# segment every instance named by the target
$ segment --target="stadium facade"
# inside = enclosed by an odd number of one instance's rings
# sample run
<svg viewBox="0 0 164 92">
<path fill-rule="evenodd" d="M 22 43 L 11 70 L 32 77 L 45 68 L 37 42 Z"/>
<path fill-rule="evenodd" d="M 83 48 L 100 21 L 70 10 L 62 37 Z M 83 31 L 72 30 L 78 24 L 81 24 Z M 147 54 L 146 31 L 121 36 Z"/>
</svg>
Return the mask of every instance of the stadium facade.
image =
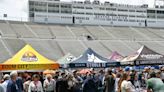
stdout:
<svg viewBox="0 0 164 92">
<path fill-rule="evenodd" d="M 29 15 L 30 21 L 40 23 L 48 23 L 67 24 L 71 24 L 90 25 L 101 25 L 120 26 L 127 26 L 146 27 L 163 27 L 164 21 L 164 6 L 158 6 L 154 8 L 149 8 L 146 4 L 138 6 L 136 5 L 127 5 L 112 3 L 108 2 L 100 3 L 100 1 L 96 0 L 92 2 L 88 0 L 87 0 L 83 2 L 78 1 L 66 2 L 58 0 L 29 0 Z"/>
</svg>

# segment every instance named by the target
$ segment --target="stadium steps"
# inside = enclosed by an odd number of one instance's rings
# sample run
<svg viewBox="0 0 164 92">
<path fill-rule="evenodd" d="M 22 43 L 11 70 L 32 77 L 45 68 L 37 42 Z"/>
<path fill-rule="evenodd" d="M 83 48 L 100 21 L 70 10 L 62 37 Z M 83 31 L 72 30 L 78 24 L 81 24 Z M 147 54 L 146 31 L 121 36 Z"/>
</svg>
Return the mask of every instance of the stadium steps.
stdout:
<svg viewBox="0 0 164 92">
<path fill-rule="evenodd" d="M 37 51 L 42 55 L 48 58 L 53 60 L 57 60 L 59 58 L 63 56 L 63 55 L 58 47 L 55 42 L 56 41 L 50 40 L 41 40 L 29 39 L 25 39 L 25 42 L 29 44 Z"/>
<path fill-rule="evenodd" d="M 9 59 L 11 56 L 12 58 L 12 55 L 9 49 L 8 49 L 3 41 L 4 40 L 0 38 L 0 63 L 2 63 Z"/>
<path fill-rule="evenodd" d="M 97 40 L 95 41 L 83 41 L 89 49 L 90 48 L 91 48 L 99 54 L 105 57 L 108 57 L 110 54 L 111 53 L 108 49 L 104 48 L 104 46 Z M 100 50 L 100 48 L 101 48 L 101 49 Z"/>
<path fill-rule="evenodd" d="M 107 33 L 102 30 L 99 26 L 85 26 L 89 32 L 93 34 L 97 39 L 101 40 L 105 40 L 110 39 L 110 38 Z"/>
<path fill-rule="evenodd" d="M 75 39 L 75 36 L 69 31 L 71 30 L 68 30 L 66 26 L 62 25 L 52 25 L 54 26 L 50 25 L 49 24 L 49 28 L 53 34 L 54 34 L 56 39 Z"/>
<path fill-rule="evenodd" d="M 151 41 L 160 40 L 162 40 L 160 37 L 150 32 L 145 28 L 134 28 L 137 30 L 151 39 Z M 143 41 L 145 39 L 144 37 Z"/>
<path fill-rule="evenodd" d="M 17 37 L 16 33 L 14 32 L 10 26 L 10 24 L 2 23 L 0 23 L 0 30 L 2 37 Z"/>
<path fill-rule="evenodd" d="M 51 34 L 49 29 L 47 25 L 35 24 L 29 24 L 28 26 L 37 34 L 40 39 L 52 39 L 53 38 L 52 34 Z"/>
<path fill-rule="evenodd" d="M 164 39 L 164 31 L 159 30 L 161 29 L 156 29 L 152 30 L 151 28 L 146 28 L 148 31 L 162 39 Z M 157 31 L 158 31 L 158 32 L 157 33 Z"/>
<path fill-rule="evenodd" d="M 76 56 L 78 56 L 82 54 L 86 49 L 82 46 L 80 42 L 76 40 L 57 40 L 57 41 L 59 45 L 62 49 L 65 54 L 70 53 Z"/>
<path fill-rule="evenodd" d="M 21 37 L 26 38 L 34 38 L 35 36 L 28 28 L 27 30 L 27 26 L 26 28 L 24 24 L 11 24 L 10 22 L 10 26 L 11 25 L 13 30 Z"/>
<path fill-rule="evenodd" d="M 99 26 L 102 30 L 108 34 L 108 36 L 113 37 L 110 39 L 114 40 L 112 39 L 117 39 L 117 37 L 115 36 L 104 28 L 105 27 Z"/>
<path fill-rule="evenodd" d="M 85 40 L 85 39 L 88 35 L 92 36 L 91 35 L 83 26 L 77 25 L 78 26 L 75 25 L 71 25 L 73 26 L 69 26 L 69 27 L 74 34 L 76 35 L 77 39 L 81 40 Z"/>
<path fill-rule="evenodd" d="M 22 40 L 20 39 L 15 39 L 17 38 L 13 39 L 7 39 L 7 38 L 3 40 L 6 45 L 6 46 L 10 51 L 12 54 L 13 56 L 15 54 L 27 44 Z"/>
<path fill-rule="evenodd" d="M 24 25 L 29 31 L 31 31 L 32 34 L 37 38 L 39 38 L 39 36 L 28 26 L 25 22 Z"/>
</svg>

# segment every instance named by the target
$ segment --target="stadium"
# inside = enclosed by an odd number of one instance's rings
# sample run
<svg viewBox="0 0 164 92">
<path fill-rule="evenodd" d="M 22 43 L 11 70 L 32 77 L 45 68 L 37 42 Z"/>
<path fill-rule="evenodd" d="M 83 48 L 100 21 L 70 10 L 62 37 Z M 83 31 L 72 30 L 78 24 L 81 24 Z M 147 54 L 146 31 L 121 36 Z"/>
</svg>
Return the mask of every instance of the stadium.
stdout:
<svg viewBox="0 0 164 92">
<path fill-rule="evenodd" d="M 7 20 L 8 15 L 4 13 L 3 16 L 5 18 L 0 20 L 0 63 L 3 63 L 11 58 L 19 52 L 23 48 L 29 45 L 39 53 L 47 58 L 51 60 L 56 61 L 63 57 L 69 53 L 78 58 L 89 48 L 90 48 L 97 53 L 103 57 L 109 58 L 112 53 L 116 51 L 124 57 L 135 54 L 143 45 L 154 51 L 164 56 L 164 6 L 160 5 L 156 5 L 151 9 L 147 4 L 137 5 L 131 5 L 119 4 L 107 2 L 102 3 L 98 0 L 94 0 L 92 3 L 90 0 L 86 0 L 83 2 L 79 1 L 65 2 L 58 0 L 28 0 L 28 21 Z M 37 61 L 36 56 L 32 53 L 24 54 L 24 57 L 31 55 L 30 61 Z M 134 92 L 139 92 L 138 90 Z"/>
</svg>

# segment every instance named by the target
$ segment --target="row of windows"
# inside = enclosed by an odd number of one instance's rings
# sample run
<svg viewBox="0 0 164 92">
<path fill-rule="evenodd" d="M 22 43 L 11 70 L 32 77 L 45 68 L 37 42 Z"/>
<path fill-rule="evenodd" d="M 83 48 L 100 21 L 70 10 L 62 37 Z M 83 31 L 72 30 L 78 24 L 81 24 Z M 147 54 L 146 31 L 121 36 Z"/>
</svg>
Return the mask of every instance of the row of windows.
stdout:
<svg viewBox="0 0 164 92">
<path fill-rule="evenodd" d="M 62 16 L 60 17 L 63 19 L 72 19 L 72 17 Z"/>
<path fill-rule="evenodd" d="M 85 20 L 89 20 L 89 17 L 75 17 L 76 19 Z"/>
<path fill-rule="evenodd" d="M 157 11 L 157 14 L 164 14 L 164 11 Z"/>
<path fill-rule="evenodd" d="M 129 12 L 127 11 L 132 12 L 136 12 L 134 11 L 138 12 L 142 12 L 142 13 L 147 11 L 141 10 L 134 10 L 122 9 L 118 9 L 119 10 L 117 11 Z M 88 7 L 78 6 L 73 6 L 73 8 L 82 9 L 94 9 L 92 7 Z M 98 9 L 103 10 L 116 11 L 117 9 L 115 8 L 105 8 L 101 7 Z"/>
<path fill-rule="evenodd" d="M 98 20 L 111 21 L 120 21 L 133 22 L 146 22 L 144 20 L 140 20 L 128 19 L 130 20 L 126 19 L 104 19 L 96 18 L 94 19 Z"/>
</svg>

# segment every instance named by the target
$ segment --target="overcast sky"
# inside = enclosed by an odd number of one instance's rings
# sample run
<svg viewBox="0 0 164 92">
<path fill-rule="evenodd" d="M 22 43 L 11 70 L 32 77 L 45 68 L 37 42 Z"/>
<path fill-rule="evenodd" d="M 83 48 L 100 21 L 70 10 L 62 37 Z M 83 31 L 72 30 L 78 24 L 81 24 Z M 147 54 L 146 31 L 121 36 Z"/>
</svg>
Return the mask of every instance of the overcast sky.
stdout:
<svg viewBox="0 0 164 92">
<path fill-rule="evenodd" d="M 3 17 L 3 14 L 8 14 L 8 19 L 10 16 L 10 19 L 15 19 L 19 20 L 23 19 L 21 20 L 27 19 L 28 16 L 27 11 L 28 13 L 28 8 L 27 4 L 28 0 L 0 0 L 0 19 L 4 18 Z M 154 3 L 154 0 L 100 0 L 101 2 L 108 1 L 116 3 L 130 4 L 134 5 L 149 4 L 150 7 L 152 7 Z M 70 0 L 61 0 L 64 1 L 72 1 Z M 75 0 L 78 1 L 85 1 L 83 0 Z M 94 0 L 90 0 L 92 1 Z"/>
</svg>

